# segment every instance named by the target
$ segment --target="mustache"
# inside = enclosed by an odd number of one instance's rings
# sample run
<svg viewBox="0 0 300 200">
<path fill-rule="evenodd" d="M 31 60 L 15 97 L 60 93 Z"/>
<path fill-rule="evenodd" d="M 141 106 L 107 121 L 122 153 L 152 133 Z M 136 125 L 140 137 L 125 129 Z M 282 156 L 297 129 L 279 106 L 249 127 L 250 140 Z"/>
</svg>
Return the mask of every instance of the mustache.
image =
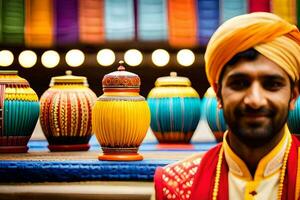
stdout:
<svg viewBox="0 0 300 200">
<path fill-rule="evenodd" d="M 272 109 L 264 108 L 254 109 L 250 107 L 246 107 L 242 108 L 243 107 L 239 107 L 235 110 L 235 114 L 239 116 L 254 115 L 269 116 L 269 117 L 274 115 L 275 111 Z"/>
</svg>

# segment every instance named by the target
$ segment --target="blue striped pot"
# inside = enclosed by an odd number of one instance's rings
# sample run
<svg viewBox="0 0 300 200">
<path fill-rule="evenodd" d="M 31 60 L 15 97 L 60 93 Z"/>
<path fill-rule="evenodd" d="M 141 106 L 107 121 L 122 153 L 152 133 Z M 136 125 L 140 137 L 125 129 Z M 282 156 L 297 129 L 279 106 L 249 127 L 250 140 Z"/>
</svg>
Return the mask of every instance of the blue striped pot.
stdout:
<svg viewBox="0 0 300 200">
<path fill-rule="evenodd" d="M 17 71 L 0 70 L 0 153 L 16 153 L 27 152 L 28 149 L 27 144 L 32 134 L 38 119 L 39 115 L 39 103 L 37 94 L 32 89 L 27 81 L 17 75 Z"/>
<path fill-rule="evenodd" d="M 227 126 L 223 113 L 223 109 L 219 109 L 217 106 L 217 101 L 215 93 L 211 87 L 209 87 L 204 96 L 202 101 L 203 111 L 203 116 L 207 121 L 207 122 L 217 141 L 219 142 L 223 140 L 223 135 L 226 130 L 227 130 Z"/>
<path fill-rule="evenodd" d="M 289 113 L 288 119 L 287 122 L 290 132 L 298 137 L 299 141 L 300 139 L 300 100 L 298 96 L 298 99 L 296 101 L 294 110 L 291 110 Z"/>
<path fill-rule="evenodd" d="M 161 143 L 189 143 L 196 129 L 200 119 L 201 115 L 201 101 L 197 92 L 191 87 L 191 83 L 189 79 L 185 77 L 177 77 L 176 73 L 172 71 L 171 76 L 163 77 L 158 78 L 155 83 L 155 87 L 149 92 L 147 100 L 150 108 L 151 116 L 151 123 L 150 125 L 153 132 L 157 139 Z"/>
</svg>

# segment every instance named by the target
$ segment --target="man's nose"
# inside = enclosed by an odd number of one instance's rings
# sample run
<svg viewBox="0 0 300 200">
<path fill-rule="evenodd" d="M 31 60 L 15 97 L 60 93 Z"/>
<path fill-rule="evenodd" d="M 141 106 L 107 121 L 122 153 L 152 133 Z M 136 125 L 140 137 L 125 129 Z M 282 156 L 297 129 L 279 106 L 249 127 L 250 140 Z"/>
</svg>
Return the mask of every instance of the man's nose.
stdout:
<svg viewBox="0 0 300 200">
<path fill-rule="evenodd" d="M 247 90 L 244 99 L 244 103 L 250 107 L 254 109 L 258 109 L 266 105 L 267 101 L 265 97 L 264 89 L 263 89 L 259 83 L 255 82 L 251 84 L 251 85 Z"/>
</svg>

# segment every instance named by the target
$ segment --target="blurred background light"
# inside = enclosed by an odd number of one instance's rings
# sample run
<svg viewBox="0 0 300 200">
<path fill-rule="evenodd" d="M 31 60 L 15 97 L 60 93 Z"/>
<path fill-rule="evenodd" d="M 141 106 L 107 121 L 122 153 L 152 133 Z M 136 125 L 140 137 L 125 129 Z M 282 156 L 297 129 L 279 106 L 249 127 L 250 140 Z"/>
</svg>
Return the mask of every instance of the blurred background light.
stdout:
<svg viewBox="0 0 300 200">
<path fill-rule="evenodd" d="M 166 50 L 162 49 L 159 49 L 155 50 L 152 54 L 152 62 L 157 66 L 162 67 L 168 64 L 170 59 L 170 55 L 169 54 Z"/>
<path fill-rule="evenodd" d="M 143 56 L 141 52 L 135 49 L 131 49 L 127 51 L 126 51 L 124 55 L 124 60 L 128 65 L 133 66 L 139 66 L 137 65 L 141 64 L 142 60 L 143 60 Z"/>
<path fill-rule="evenodd" d="M 184 49 L 180 50 L 177 54 L 177 61 L 180 65 L 185 66 L 190 66 L 194 63 L 195 59 L 195 55 L 194 54 L 191 50 L 187 49 Z"/>
<path fill-rule="evenodd" d="M 30 50 L 26 50 L 22 52 L 21 52 L 18 58 L 20 65 L 25 68 L 29 68 L 33 67 L 36 63 L 37 61 L 37 57 L 36 53 Z"/>
<path fill-rule="evenodd" d="M 116 57 L 115 58 L 115 54 L 112 50 L 108 49 L 104 49 L 100 50 L 97 54 L 97 61 L 100 65 L 104 66 L 108 66 L 112 65 L 115 61 Z"/>
<path fill-rule="evenodd" d="M 11 51 L 7 50 L 1 50 L 0 53 L 0 66 L 5 67 L 9 66 L 13 63 L 14 57 L 13 53 Z"/>
<path fill-rule="evenodd" d="M 85 56 L 84 54 L 81 50 L 75 49 L 71 49 L 73 50 L 68 51 L 65 57 L 66 62 L 69 66 L 73 67 L 77 67 L 83 64 L 84 60 L 85 60 Z"/>
<path fill-rule="evenodd" d="M 60 60 L 60 56 L 59 55 L 56 51 L 52 50 L 47 50 L 49 51 L 46 51 L 42 54 L 41 61 L 43 65 L 47 68 L 53 68 L 57 66 Z"/>
</svg>

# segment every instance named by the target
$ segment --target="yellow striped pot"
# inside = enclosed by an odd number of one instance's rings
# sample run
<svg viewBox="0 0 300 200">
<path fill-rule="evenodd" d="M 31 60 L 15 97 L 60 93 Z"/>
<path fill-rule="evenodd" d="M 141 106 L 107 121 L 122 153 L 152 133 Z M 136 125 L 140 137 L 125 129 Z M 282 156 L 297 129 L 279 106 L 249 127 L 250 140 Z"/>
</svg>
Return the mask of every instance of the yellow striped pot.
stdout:
<svg viewBox="0 0 300 200">
<path fill-rule="evenodd" d="M 92 122 L 93 130 L 102 148 L 103 154 L 99 155 L 99 160 L 122 160 L 126 161 L 135 160 L 141 160 L 144 158 L 137 151 L 145 136 L 150 123 L 150 113 L 148 105 L 144 97 L 139 95 L 140 79 L 137 75 L 126 71 L 124 67 L 120 65 L 117 72 L 113 72 L 105 75 L 102 81 L 103 89 L 104 94 L 99 97 L 93 108 L 93 116 Z"/>
<path fill-rule="evenodd" d="M 50 88 L 44 92 L 40 99 L 41 107 L 40 123 L 43 131 L 48 141 L 50 151 L 71 151 L 88 150 L 90 146 L 88 143 L 92 134 L 92 107 L 97 98 L 95 94 L 88 86 L 86 77 L 76 76 L 71 75 L 71 71 L 66 71 L 67 75 L 63 76 L 54 77 L 51 79 Z"/>
<path fill-rule="evenodd" d="M 37 95 L 26 80 L 22 78 L 17 75 L 17 71 L 0 70 L 0 153 L 16 153 L 27 152 L 28 149 L 27 144 L 32 134 L 38 119 L 39 113 L 39 103 Z"/>
</svg>

